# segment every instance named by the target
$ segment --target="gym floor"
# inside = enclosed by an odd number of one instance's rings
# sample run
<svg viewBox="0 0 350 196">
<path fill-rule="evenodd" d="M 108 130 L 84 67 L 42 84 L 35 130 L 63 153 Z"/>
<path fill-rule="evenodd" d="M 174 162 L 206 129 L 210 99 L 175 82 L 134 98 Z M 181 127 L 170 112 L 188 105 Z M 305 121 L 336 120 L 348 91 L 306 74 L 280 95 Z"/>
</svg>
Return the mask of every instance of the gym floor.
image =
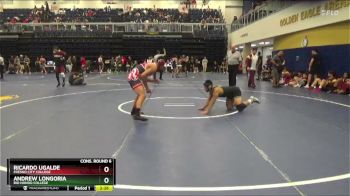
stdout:
<svg viewBox="0 0 350 196">
<path fill-rule="evenodd" d="M 212 79 L 214 84 L 227 85 L 227 75 L 212 73 L 193 75 L 174 79 L 167 72 L 159 85 L 150 85 L 153 91 L 144 105 L 143 112 L 150 117 L 148 122 L 134 121 L 129 114 L 135 95 L 126 80 L 126 74 L 89 74 L 86 86 L 69 86 L 56 88 L 56 81 L 53 73 L 44 77 L 38 74 L 26 75 L 6 75 L 5 80 L 1 82 L 1 96 L 14 95 L 11 100 L 3 100 L 1 104 L 1 195 L 167 195 L 330 195 L 349 195 L 349 121 L 350 101 L 349 96 L 313 92 L 307 89 L 286 87 L 277 89 L 272 88 L 270 82 L 256 81 L 257 89 L 247 89 L 247 79 L 245 75 L 238 75 L 238 84 L 245 99 L 252 95 L 260 98 L 261 104 L 254 104 L 248 107 L 241 113 L 227 113 L 224 100 L 218 101 L 209 116 L 201 116 L 198 110 L 205 102 L 206 96 L 202 84 L 205 79 Z M 84 157 L 116 157 L 117 167 L 117 185 L 112 193 L 72 192 L 10 192 L 6 184 L 6 158 L 81 158 Z"/>
</svg>

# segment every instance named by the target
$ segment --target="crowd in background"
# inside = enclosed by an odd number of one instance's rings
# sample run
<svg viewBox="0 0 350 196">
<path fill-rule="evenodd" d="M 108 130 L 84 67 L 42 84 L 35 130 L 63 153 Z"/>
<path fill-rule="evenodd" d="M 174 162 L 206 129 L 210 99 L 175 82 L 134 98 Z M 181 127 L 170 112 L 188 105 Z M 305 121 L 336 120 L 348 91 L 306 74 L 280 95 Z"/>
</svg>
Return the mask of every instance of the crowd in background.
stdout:
<svg viewBox="0 0 350 196">
<path fill-rule="evenodd" d="M 4 12 L 0 13 L 3 22 L 8 22 L 13 24 L 18 23 L 30 23 L 53 22 L 123 22 L 146 23 L 165 23 L 197 23 L 201 22 L 212 23 L 222 23 L 224 20 L 221 11 L 216 9 L 210 9 L 209 6 L 205 9 L 191 9 L 196 7 L 195 1 L 186 1 L 182 3 L 184 6 L 177 9 L 160 9 L 155 6 L 152 8 L 136 8 L 132 9 L 131 7 L 127 9 L 112 9 L 109 5 L 102 9 L 88 9 L 74 8 L 66 9 L 50 10 L 48 3 L 38 8 L 36 6 L 32 9 L 4 9 Z"/>
<path fill-rule="evenodd" d="M 244 59 L 247 67 L 248 85 L 249 88 L 255 88 L 255 75 L 257 75 L 256 80 L 260 80 L 271 81 L 273 87 L 277 88 L 285 86 L 305 88 L 309 89 L 313 92 L 319 92 L 321 91 L 329 93 L 346 94 L 350 94 L 350 76 L 348 72 L 338 75 L 333 71 L 328 71 L 327 75 L 323 76 L 321 71 L 322 67 L 318 51 L 315 49 L 311 50 L 310 61 L 305 70 L 301 71 L 293 72 L 288 69 L 288 62 L 285 61 L 283 51 L 278 51 L 272 58 L 270 55 L 264 65 L 262 62 L 260 53 L 256 53 L 257 49 L 253 49 L 251 53 Z"/>
<path fill-rule="evenodd" d="M 273 87 L 277 88 L 285 86 L 306 88 L 316 92 L 322 91 L 330 93 L 349 94 L 350 86 L 350 73 L 345 73 L 338 75 L 332 71 L 328 71 L 327 76 L 323 78 L 320 71 L 321 63 L 316 50 L 311 50 L 311 55 L 310 62 L 307 69 L 303 72 L 293 72 L 288 69 L 288 62 L 285 61 L 283 51 L 279 51 L 273 57 L 268 56 L 267 61 L 263 63 L 261 53 L 253 48 L 250 54 L 243 59 L 240 53 L 233 46 L 225 58 L 220 61 L 214 60 L 210 61 L 205 57 L 182 55 L 178 56 L 174 55 L 167 59 L 165 72 L 169 72 L 173 78 L 187 77 L 189 72 L 196 74 L 200 72 L 211 72 L 227 74 L 228 72 L 229 86 L 236 86 L 236 77 L 238 73 L 242 73 L 242 63 L 245 62 L 248 81 L 248 88 L 256 88 L 255 80 L 260 81 L 267 81 L 271 82 Z M 106 57 L 100 55 L 95 59 L 87 59 L 83 56 L 79 57 L 75 56 L 67 56 L 66 63 L 66 72 L 78 73 L 79 74 L 93 72 L 105 73 L 128 72 L 139 63 L 143 63 L 152 62 L 153 56 L 147 59 L 135 60 L 131 56 L 123 55 L 117 55 L 113 57 Z M 39 71 L 43 74 L 53 71 L 55 66 L 53 61 L 47 59 L 42 55 L 38 57 L 32 64 L 30 58 L 26 55 L 20 55 L 12 56 L 7 60 L 0 55 L 1 78 L 3 78 L 3 73 L 6 72 L 10 74 L 30 74 L 33 72 Z M 159 78 L 162 79 L 162 72 Z"/>
<path fill-rule="evenodd" d="M 128 72 L 139 63 L 150 62 L 152 58 L 137 60 L 132 58 L 131 56 L 123 55 L 118 55 L 110 57 L 106 57 L 101 54 L 96 58 L 88 59 L 84 56 L 79 57 L 75 56 L 66 56 L 66 69 L 69 73 L 73 68 L 76 63 L 83 69 L 88 72 L 97 71 L 100 73 L 109 72 L 107 73 L 116 72 Z M 208 66 L 209 62 L 207 58 L 205 57 L 182 55 L 178 56 L 174 55 L 167 59 L 166 67 L 169 72 L 173 70 L 179 74 L 181 73 L 192 72 L 197 73 L 201 71 L 207 71 L 226 73 L 227 66 L 225 63 L 225 59 L 220 62 L 215 60 L 211 62 L 212 64 Z M 53 61 L 42 55 L 38 56 L 33 62 L 27 55 L 11 55 L 8 60 L 1 56 L 1 62 L 3 65 L 3 71 L 12 74 L 29 74 L 32 72 L 39 72 L 46 74 L 52 71 L 55 65 Z"/>
</svg>

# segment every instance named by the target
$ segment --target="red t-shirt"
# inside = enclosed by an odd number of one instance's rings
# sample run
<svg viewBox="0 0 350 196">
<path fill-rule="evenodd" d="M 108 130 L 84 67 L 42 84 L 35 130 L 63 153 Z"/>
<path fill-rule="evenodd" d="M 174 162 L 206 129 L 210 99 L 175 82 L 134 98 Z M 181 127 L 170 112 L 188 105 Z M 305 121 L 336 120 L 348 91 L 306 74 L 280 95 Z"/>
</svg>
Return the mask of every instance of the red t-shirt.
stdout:
<svg viewBox="0 0 350 196">
<path fill-rule="evenodd" d="M 81 58 L 81 66 L 84 67 L 86 66 L 86 60 L 83 56 L 83 58 Z"/>
<path fill-rule="evenodd" d="M 127 59 L 124 55 L 122 58 L 122 65 L 126 65 L 127 61 Z"/>
<path fill-rule="evenodd" d="M 349 84 L 346 83 L 346 80 L 342 80 L 338 83 L 337 88 L 337 89 L 341 90 L 345 92 L 347 92 L 348 91 L 350 87 L 349 88 Z"/>
</svg>

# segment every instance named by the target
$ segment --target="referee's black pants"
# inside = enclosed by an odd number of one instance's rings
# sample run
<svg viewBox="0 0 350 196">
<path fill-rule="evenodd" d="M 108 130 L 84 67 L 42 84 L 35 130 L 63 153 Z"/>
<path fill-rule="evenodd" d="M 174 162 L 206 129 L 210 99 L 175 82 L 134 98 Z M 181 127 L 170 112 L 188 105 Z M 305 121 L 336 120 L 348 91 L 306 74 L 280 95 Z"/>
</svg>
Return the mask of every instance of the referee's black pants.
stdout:
<svg viewBox="0 0 350 196">
<path fill-rule="evenodd" d="M 228 72 L 229 82 L 229 86 L 236 86 L 236 78 L 238 71 L 238 69 L 239 65 L 237 64 L 235 65 L 228 65 Z"/>
<path fill-rule="evenodd" d="M 162 80 L 163 70 L 159 71 L 160 74 L 159 79 Z M 156 71 L 153 75 L 153 79 L 156 79 L 156 73 L 157 73 Z"/>
<path fill-rule="evenodd" d="M 0 79 L 3 79 L 4 69 L 4 65 L 0 65 L 0 76 L 1 74 Z"/>
</svg>

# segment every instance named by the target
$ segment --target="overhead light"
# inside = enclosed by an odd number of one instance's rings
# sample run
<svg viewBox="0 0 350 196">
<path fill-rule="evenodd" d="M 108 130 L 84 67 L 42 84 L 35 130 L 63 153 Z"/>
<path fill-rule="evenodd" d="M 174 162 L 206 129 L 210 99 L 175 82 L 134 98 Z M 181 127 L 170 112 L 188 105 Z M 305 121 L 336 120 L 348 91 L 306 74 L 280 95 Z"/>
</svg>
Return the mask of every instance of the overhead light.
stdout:
<svg viewBox="0 0 350 196">
<path fill-rule="evenodd" d="M 235 49 L 236 50 L 238 50 L 237 46 Z"/>
<path fill-rule="evenodd" d="M 273 47 L 268 48 L 271 50 L 273 50 Z"/>
<path fill-rule="evenodd" d="M 266 45 L 270 44 L 270 42 L 265 42 L 265 46 Z"/>
<path fill-rule="evenodd" d="M 264 42 L 260 42 L 259 45 L 264 45 Z"/>
<path fill-rule="evenodd" d="M 256 44 L 251 44 L 251 47 L 256 47 Z"/>
<path fill-rule="evenodd" d="M 243 46 L 239 46 L 240 50 L 241 49 L 245 48 Z"/>
</svg>

